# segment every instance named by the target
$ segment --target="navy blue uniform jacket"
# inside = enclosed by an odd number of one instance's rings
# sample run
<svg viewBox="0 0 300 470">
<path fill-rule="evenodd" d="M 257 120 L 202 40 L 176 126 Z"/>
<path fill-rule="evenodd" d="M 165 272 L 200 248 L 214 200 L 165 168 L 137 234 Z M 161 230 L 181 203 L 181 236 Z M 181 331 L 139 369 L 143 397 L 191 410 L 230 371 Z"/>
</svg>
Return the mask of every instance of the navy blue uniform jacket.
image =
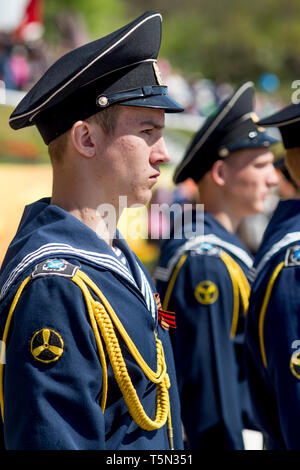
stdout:
<svg viewBox="0 0 300 470">
<path fill-rule="evenodd" d="M 222 258 L 222 253 L 226 252 L 239 266 L 243 273 L 247 272 L 253 261 L 252 257 L 235 234 L 229 233 L 210 213 L 204 213 L 204 234 L 188 240 L 184 236 L 180 240 L 174 237 L 163 245 L 161 259 L 155 274 L 158 289 L 163 304 L 163 308 L 176 313 L 177 329 L 172 331 L 172 339 L 181 403 L 183 423 L 189 448 L 196 450 L 209 449 L 243 449 L 242 428 L 252 427 L 248 392 L 243 368 L 243 347 L 244 315 L 240 307 L 237 318 L 233 319 L 234 299 L 232 279 Z M 203 214 L 194 212 L 191 230 L 184 226 L 184 233 L 196 233 L 196 224 L 203 224 Z"/>
<path fill-rule="evenodd" d="M 266 230 L 251 273 L 252 286 L 246 328 L 246 365 L 248 373 L 251 396 L 256 420 L 265 437 L 265 444 L 267 449 L 300 449 L 299 427 L 300 411 L 300 297 L 300 200 L 287 200 L 280 202 Z"/>
<path fill-rule="evenodd" d="M 138 426 L 131 417 L 117 383 L 106 351 L 108 383 L 107 401 L 104 414 L 100 407 L 102 395 L 103 374 L 94 333 L 81 289 L 67 276 L 59 272 L 68 264 L 79 267 L 98 287 L 108 300 L 144 360 L 154 372 L 158 368 L 154 330 L 162 342 L 171 386 L 169 390 L 175 449 L 182 449 L 182 444 L 179 402 L 169 334 L 159 325 L 152 281 L 124 240 L 117 238 L 116 243 L 126 255 L 130 269 L 126 268 L 113 251 L 97 234 L 71 215 L 55 205 L 50 205 L 47 198 L 26 207 L 16 235 L 9 248 L 2 266 L 0 279 L 1 297 L 0 305 L 1 313 L 0 327 L 2 335 L 12 301 L 21 282 L 38 269 L 42 272 L 27 284 L 15 309 L 9 330 L 6 346 L 6 363 L 4 367 L 4 436 L 7 449 L 37 449 L 97 450 L 170 449 L 166 425 L 156 430 L 147 431 Z M 149 381 L 129 351 L 121 337 L 117 335 L 128 372 L 145 412 L 153 421 L 156 411 L 156 384 Z M 42 362 L 41 357 L 47 358 L 48 353 L 50 360 Z M 54 268 L 54 274 L 46 274 Z"/>
</svg>

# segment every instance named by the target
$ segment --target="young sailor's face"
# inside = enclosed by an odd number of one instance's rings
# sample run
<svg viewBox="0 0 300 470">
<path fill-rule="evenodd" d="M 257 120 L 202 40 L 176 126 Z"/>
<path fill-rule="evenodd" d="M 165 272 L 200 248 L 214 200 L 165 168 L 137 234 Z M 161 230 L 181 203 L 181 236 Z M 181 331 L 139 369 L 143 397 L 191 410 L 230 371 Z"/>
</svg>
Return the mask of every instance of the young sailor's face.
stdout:
<svg viewBox="0 0 300 470">
<path fill-rule="evenodd" d="M 263 212 L 265 208 L 265 201 L 269 194 L 271 187 L 278 184 L 278 177 L 275 169 L 273 165 L 274 156 L 268 149 L 261 147 L 257 148 L 246 149 L 235 152 L 231 155 L 227 165 L 228 175 L 228 191 L 233 205 L 242 217 L 257 214 Z"/>
<path fill-rule="evenodd" d="M 120 106 L 120 111 L 118 115 L 115 129 L 113 133 L 105 137 L 105 147 L 103 156 L 100 163 L 102 167 L 101 171 L 105 172 L 105 183 L 108 191 L 113 192 L 116 198 L 120 196 L 127 196 L 128 207 L 134 204 L 146 204 L 150 199 L 152 195 L 152 189 L 158 179 L 160 172 L 159 168 L 162 163 L 168 162 L 170 158 L 162 133 L 164 127 L 165 115 L 165 110 L 149 108 L 124 106 Z"/>
</svg>

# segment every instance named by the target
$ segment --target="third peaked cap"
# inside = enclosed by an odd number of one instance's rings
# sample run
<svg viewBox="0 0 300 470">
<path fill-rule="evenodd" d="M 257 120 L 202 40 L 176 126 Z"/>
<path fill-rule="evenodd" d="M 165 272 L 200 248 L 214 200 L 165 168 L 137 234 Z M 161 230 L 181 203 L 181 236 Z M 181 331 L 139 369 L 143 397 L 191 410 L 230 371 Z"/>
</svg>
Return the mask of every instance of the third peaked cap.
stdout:
<svg viewBox="0 0 300 470">
<path fill-rule="evenodd" d="M 85 119 L 103 109 L 113 104 L 159 108 L 163 109 L 167 112 L 183 112 L 183 108 L 168 95 L 167 87 L 163 85 L 161 76 L 157 66 L 157 58 L 161 42 L 161 15 L 155 11 L 148 11 L 130 23 L 106 36 L 71 51 L 63 56 L 53 64 L 20 102 L 10 117 L 10 126 L 14 129 L 19 129 L 27 126 L 36 125 L 46 144 L 71 128 L 76 121 Z"/>
<path fill-rule="evenodd" d="M 173 181 L 177 184 L 191 178 L 197 183 L 210 169 L 217 160 L 225 158 L 232 152 L 248 148 L 259 147 L 267 147 L 279 141 L 258 128 L 256 123 L 257 119 L 254 113 L 254 87 L 253 83 L 249 81 L 244 83 L 227 99 L 221 104 L 216 114 L 206 119 L 203 125 L 195 135 L 192 140 L 185 153 L 183 159 L 176 169 Z"/>
<path fill-rule="evenodd" d="M 300 147 L 300 104 L 292 104 L 264 118 L 259 121 L 258 124 L 264 127 L 278 127 L 279 130 L 282 137 L 282 141 L 285 148 L 287 149 L 295 147 Z"/>
</svg>

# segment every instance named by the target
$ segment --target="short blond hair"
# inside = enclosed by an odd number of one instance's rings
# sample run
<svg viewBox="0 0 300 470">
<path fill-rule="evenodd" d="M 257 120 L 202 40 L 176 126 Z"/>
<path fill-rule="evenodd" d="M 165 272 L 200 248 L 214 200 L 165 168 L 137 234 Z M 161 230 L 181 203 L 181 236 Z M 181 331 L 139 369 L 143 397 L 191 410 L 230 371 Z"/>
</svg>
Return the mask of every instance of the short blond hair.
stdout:
<svg viewBox="0 0 300 470">
<path fill-rule="evenodd" d="M 87 122 L 94 122 L 102 128 L 106 135 L 113 134 L 115 129 L 119 108 L 120 107 L 115 105 L 105 109 L 93 115 L 86 119 Z M 66 152 L 68 137 L 69 130 L 49 143 L 48 147 L 48 151 L 51 161 L 60 162 L 62 161 L 64 153 Z"/>
<path fill-rule="evenodd" d="M 110 135 L 108 134 L 113 134 L 116 126 L 116 124 L 118 113 L 120 109 L 120 106 L 115 105 L 110 107 L 109 107 L 93 115 L 86 120 L 88 122 L 95 122 L 100 126 L 101 126 L 105 134 Z"/>
<path fill-rule="evenodd" d="M 300 147 L 293 147 L 295 148 L 287 149 L 286 151 L 285 162 L 291 178 L 297 187 L 298 191 L 300 188 Z"/>
</svg>

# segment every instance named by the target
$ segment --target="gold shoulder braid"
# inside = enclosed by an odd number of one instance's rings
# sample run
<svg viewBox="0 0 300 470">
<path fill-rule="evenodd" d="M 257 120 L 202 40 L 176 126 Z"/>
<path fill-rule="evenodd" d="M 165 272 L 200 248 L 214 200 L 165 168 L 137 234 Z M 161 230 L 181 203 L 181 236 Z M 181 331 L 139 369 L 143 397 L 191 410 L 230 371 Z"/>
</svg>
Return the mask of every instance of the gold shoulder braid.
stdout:
<svg viewBox="0 0 300 470">
<path fill-rule="evenodd" d="M 220 257 L 226 266 L 232 282 L 233 292 L 233 313 L 231 327 L 230 338 L 234 338 L 236 334 L 241 301 L 242 305 L 243 311 L 245 317 L 248 309 L 250 290 L 250 285 L 241 267 L 228 253 L 221 249 L 220 253 Z M 172 274 L 168 285 L 163 303 L 163 308 L 167 309 L 174 287 L 178 275 L 181 268 L 187 259 L 188 253 L 184 253 L 180 258 L 176 265 Z"/>
<path fill-rule="evenodd" d="M 238 323 L 239 312 L 240 306 L 240 299 L 242 303 L 243 313 L 245 317 L 248 311 L 250 291 L 250 286 L 248 281 L 242 269 L 239 265 L 229 254 L 222 250 L 221 254 L 221 258 L 226 266 L 230 276 L 232 282 L 233 290 L 233 301 L 234 303 L 230 337 L 233 338 L 235 337 Z"/>
<path fill-rule="evenodd" d="M 272 292 L 274 284 L 277 278 L 284 266 L 284 260 L 277 265 L 272 274 L 268 282 L 265 292 L 265 294 L 259 316 L 259 338 L 260 348 L 262 359 L 263 364 L 266 369 L 267 367 L 267 362 L 264 343 L 264 323 L 266 312 L 268 305 Z"/>
<path fill-rule="evenodd" d="M 103 345 L 104 342 L 115 377 L 131 416 L 137 425 L 143 429 L 149 431 L 161 428 L 168 422 L 168 434 L 171 450 L 174 449 L 169 395 L 170 381 L 167 371 L 162 342 L 154 331 L 157 353 L 157 371 L 155 372 L 151 369 L 140 354 L 135 345 L 127 333 L 112 307 L 97 285 L 84 273 L 78 270 L 71 280 L 79 286 L 83 293 L 96 341 L 103 374 L 103 389 L 101 403 L 102 412 L 105 411 L 108 387 L 107 378 L 107 368 Z M 155 420 L 150 419 L 147 415 L 134 388 L 126 366 L 115 330 L 120 334 L 133 357 L 148 379 L 153 383 L 157 384 L 156 405 L 156 416 Z M 13 313 L 24 288 L 32 278 L 28 277 L 21 284 L 12 303 L 6 322 L 3 338 L 5 344 Z M 3 419 L 4 398 L 3 393 L 3 364 L 0 364 L 0 398 L 1 410 Z M 89 287 L 101 301 L 96 301 L 91 294 Z"/>
</svg>

